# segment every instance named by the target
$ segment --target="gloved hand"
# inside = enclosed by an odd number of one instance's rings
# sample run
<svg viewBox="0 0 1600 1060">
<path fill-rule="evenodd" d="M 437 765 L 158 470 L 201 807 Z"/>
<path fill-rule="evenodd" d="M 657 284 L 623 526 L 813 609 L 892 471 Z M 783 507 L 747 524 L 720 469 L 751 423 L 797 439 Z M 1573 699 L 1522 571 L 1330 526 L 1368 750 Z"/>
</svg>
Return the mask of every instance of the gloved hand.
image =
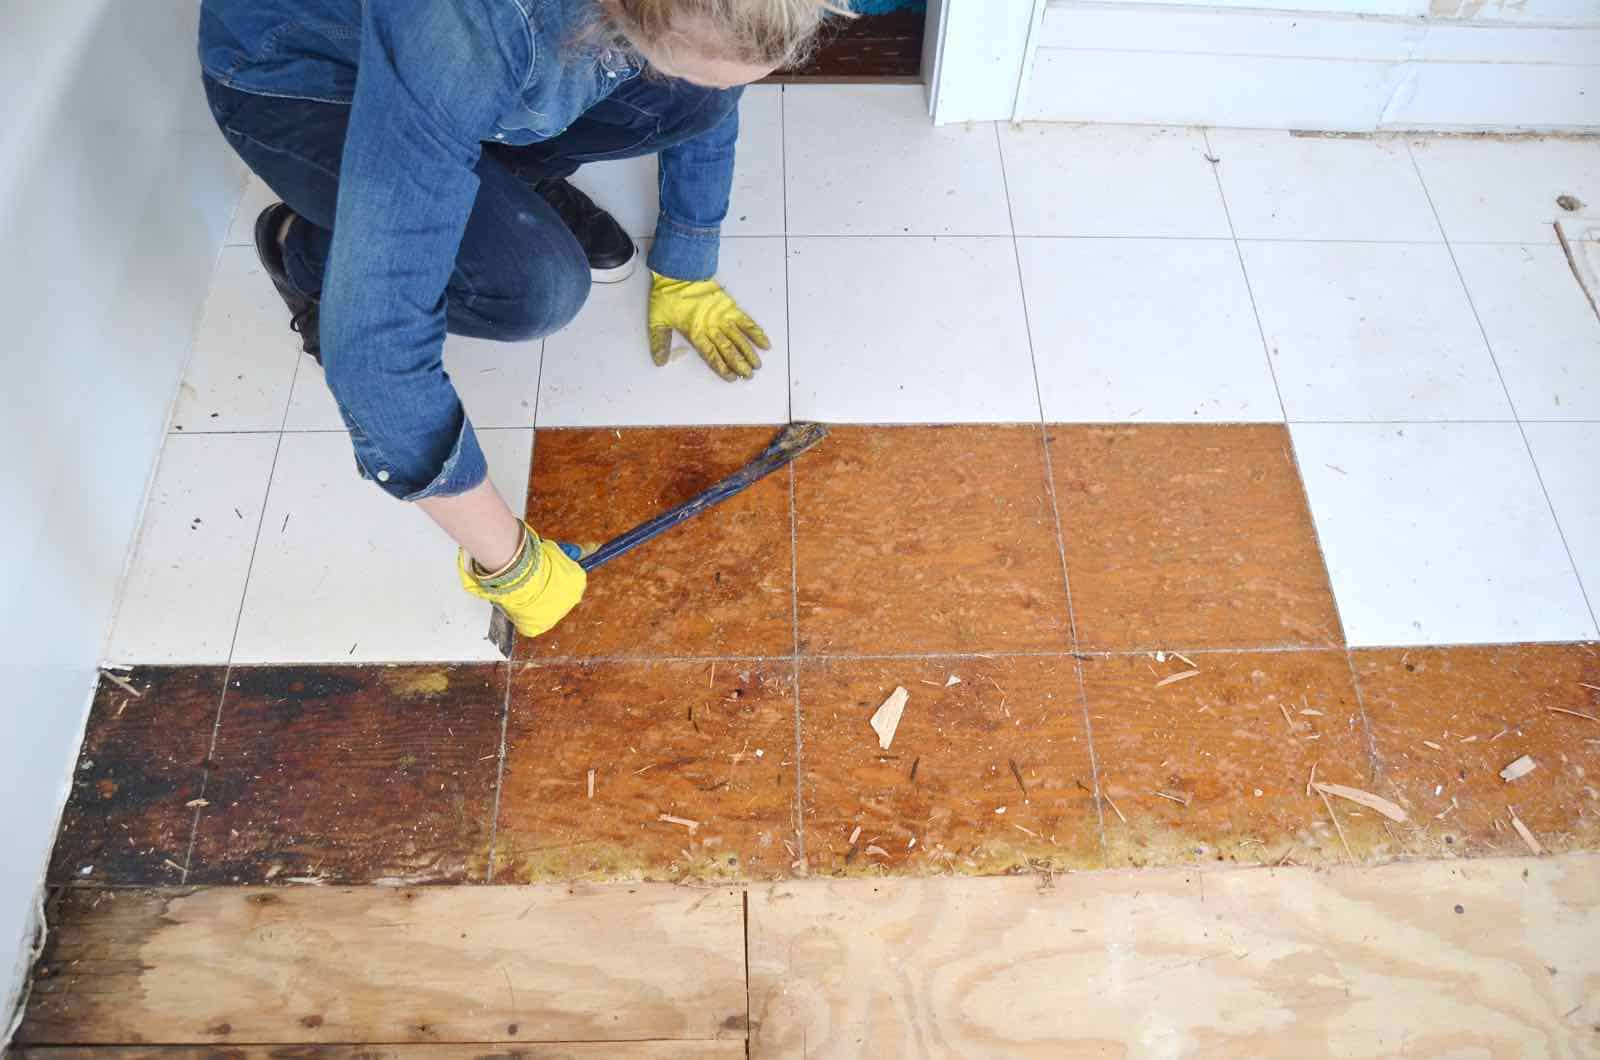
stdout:
<svg viewBox="0 0 1600 1060">
<path fill-rule="evenodd" d="M 549 631 L 580 602 L 586 589 L 587 574 L 576 561 L 585 553 L 578 546 L 564 545 L 542 539 L 529 527 L 525 527 L 523 541 L 516 557 L 502 570 L 493 574 L 482 572 L 464 550 L 459 553 L 458 565 L 462 586 L 471 594 L 501 607 L 521 635 L 533 637 Z"/>
<path fill-rule="evenodd" d="M 766 334 L 714 280 L 685 281 L 672 279 L 652 272 L 652 286 L 649 300 L 648 323 L 651 354 L 656 366 L 667 364 L 673 330 L 684 334 L 711 368 L 725 380 L 732 381 L 737 377 L 749 378 L 762 364 L 754 349 L 770 350 L 770 342 Z"/>
</svg>

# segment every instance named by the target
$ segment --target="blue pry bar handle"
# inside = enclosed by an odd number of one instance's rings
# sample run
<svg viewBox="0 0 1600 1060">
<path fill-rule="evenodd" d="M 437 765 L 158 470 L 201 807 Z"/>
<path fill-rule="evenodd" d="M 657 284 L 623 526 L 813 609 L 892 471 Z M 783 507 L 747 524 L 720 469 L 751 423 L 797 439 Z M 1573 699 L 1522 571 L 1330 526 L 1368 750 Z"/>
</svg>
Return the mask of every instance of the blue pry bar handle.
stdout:
<svg viewBox="0 0 1600 1060">
<path fill-rule="evenodd" d="M 736 472 L 696 496 L 608 541 L 594 552 L 578 561 L 585 571 L 592 571 L 682 523 L 742 492 L 769 475 L 787 465 L 822 441 L 829 434 L 826 425 L 810 422 L 798 422 L 787 425 L 760 455 Z"/>
<path fill-rule="evenodd" d="M 819 423 L 801 422 L 786 426 L 761 454 L 732 475 L 687 501 L 607 542 L 586 558 L 575 554 L 578 547 L 562 543 L 560 547 L 579 562 L 585 571 L 591 571 L 735 495 L 788 464 L 823 440 L 828 434 L 827 426 Z M 494 607 L 488 637 L 505 657 L 511 657 L 514 635 L 512 625 L 502 609 Z"/>
</svg>

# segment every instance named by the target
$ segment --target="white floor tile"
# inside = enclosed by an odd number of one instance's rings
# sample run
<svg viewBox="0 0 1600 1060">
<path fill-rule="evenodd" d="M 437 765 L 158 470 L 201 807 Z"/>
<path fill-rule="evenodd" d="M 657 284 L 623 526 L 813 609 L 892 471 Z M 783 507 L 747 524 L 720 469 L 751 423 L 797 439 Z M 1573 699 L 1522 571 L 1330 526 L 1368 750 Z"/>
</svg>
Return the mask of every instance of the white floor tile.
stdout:
<svg viewBox="0 0 1600 1060">
<path fill-rule="evenodd" d="M 221 664 L 227 662 L 278 440 L 276 433 L 244 434 L 169 435 L 165 441 L 107 652 L 115 662 Z"/>
<path fill-rule="evenodd" d="M 649 356 L 646 323 L 649 275 L 644 269 L 623 284 L 596 287 L 574 323 L 546 340 L 544 369 L 538 412 L 539 426 L 597 426 L 723 424 L 773 424 L 787 422 L 789 369 L 783 238 L 726 238 L 721 245 L 719 279 L 772 340 L 773 349 L 762 354 L 763 366 L 751 381 L 725 382 L 708 369 L 681 335 L 674 337 L 679 351 L 665 367 L 657 367 Z"/>
<path fill-rule="evenodd" d="M 784 93 L 788 219 L 790 232 L 803 235 L 1010 235 L 1011 229 L 998 144 L 993 124 L 987 122 L 934 127 L 929 120 L 921 86 L 809 85 L 790 88 Z"/>
<path fill-rule="evenodd" d="M 284 434 L 245 599 L 233 659 L 239 663 L 494 660 L 498 652 L 485 638 L 490 616 L 489 605 L 465 594 L 458 582 L 455 545 L 416 507 L 392 499 L 376 486 L 357 477 L 348 438 L 337 433 Z M 513 508 L 520 510 L 525 500 L 533 431 L 529 430 L 479 431 L 492 478 Z"/>
<path fill-rule="evenodd" d="M 1035 124 L 1016 126 L 1005 124 L 1000 128 L 1007 186 L 1018 236 L 1195 237 L 1231 237 L 1229 224 L 1201 130 L 1140 126 Z"/>
<path fill-rule="evenodd" d="M 1236 233 L 1239 238 L 1393 241 L 1431 241 L 1441 239 L 1440 230 L 1403 140 L 1299 137 L 1280 131 L 1213 130 L 1209 135 Z"/>
<path fill-rule="evenodd" d="M 1458 244 L 1453 248 L 1469 293 L 1520 417 L 1527 419 L 1600 419 L 1600 322 L 1558 245 Z"/>
<path fill-rule="evenodd" d="M 791 238 L 789 266 L 794 418 L 863 423 L 1037 421 L 1039 408 L 1012 240 L 998 238 Z"/>
<path fill-rule="evenodd" d="M 290 330 L 288 310 L 249 247 L 225 247 L 221 254 L 192 355 L 182 383 L 174 414 L 173 430 L 189 432 L 277 430 L 281 427 L 300 353 L 301 337 Z"/>
<path fill-rule="evenodd" d="M 1232 240 L 1024 239 L 1018 241 L 1045 419 L 1070 422 L 1282 420 L 1282 413 L 1235 248 Z"/>
<path fill-rule="evenodd" d="M 759 85 L 746 88 L 740 104 L 740 132 L 737 148 L 734 183 L 723 231 L 725 235 L 783 235 L 783 175 L 782 85 Z M 656 154 L 631 159 L 583 165 L 572 181 L 612 214 L 636 240 L 654 236 L 658 210 L 658 167 Z"/>
<path fill-rule="evenodd" d="M 1446 245 L 1250 242 L 1241 244 L 1252 289 L 1290 420 L 1389 420 L 1510 419 L 1513 415 Z"/>
<path fill-rule="evenodd" d="M 444 353 L 445 366 L 474 425 L 480 429 L 530 427 L 534 424 L 543 342 L 505 343 L 448 335 Z M 293 431 L 322 430 L 344 430 L 344 424 L 320 366 L 307 357 L 296 377 L 284 429 Z"/>
<path fill-rule="evenodd" d="M 254 246 L 254 224 L 260 213 L 268 206 L 278 201 L 277 195 L 258 177 L 251 175 L 235 213 L 226 240 L 227 246 Z"/>
<path fill-rule="evenodd" d="M 1291 427 L 1298 457 L 1349 642 L 1356 646 L 1551 641 L 1593 638 L 1597 632 L 1516 424 L 1448 424 L 1298 424 Z"/>
<path fill-rule="evenodd" d="M 1600 423 L 1531 423 L 1524 426 L 1538 468 L 1566 542 L 1576 564 L 1592 608 L 1600 604 L 1600 471 Z"/>
<path fill-rule="evenodd" d="M 1453 242 L 1486 241 L 1524 243 L 1557 242 L 1552 223 L 1558 218 L 1575 216 L 1556 203 L 1560 196 L 1571 196 L 1586 206 L 1576 216 L 1600 220 L 1600 142 L 1589 140 L 1534 139 L 1502 141 L 1444 137 L 1424 137 L 1413 140 L 1412 151 L 1447 236 Z"/>
</svg>

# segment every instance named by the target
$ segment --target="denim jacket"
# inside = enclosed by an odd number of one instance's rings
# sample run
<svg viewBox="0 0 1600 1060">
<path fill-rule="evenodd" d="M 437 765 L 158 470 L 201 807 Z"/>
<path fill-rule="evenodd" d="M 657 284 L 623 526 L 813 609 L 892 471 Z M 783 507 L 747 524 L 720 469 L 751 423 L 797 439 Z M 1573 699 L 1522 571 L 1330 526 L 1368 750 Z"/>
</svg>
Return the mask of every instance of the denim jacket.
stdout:
<svg viewBox="0 0 1600 1060">
<path fill-rule="evenodd" d="M 578 44 L 598 10 L 595 0 L 202 0 L 199 59 L 208 77 L 242 92 L 351 105 L 337 208 L 337 224 L 322 296 L 321 335 L 332 387 L 351 430 L 360 469 L 392 495 L 407 500 L 460 493 L 483 481 L 487 466 L 470 423 L 438 361 L 445 333 L 444 292 L 477 190 L 476 166 L 483 142 L 524 145 L 552 138 L 639 71 L 620 51 Z M 719 235 L 732 183 L 737 110 L 715 128 L 661 152 L 661 211 L 648 264 L 658 272 L 683 279 L 709 278 L 716 270 Z M 385 437 L 411 451 L 419 442 L 435 453 L 449 453 L 437 471 L 401 473 L 385 460 Z M 364 386 L 347 381 L 344 390 L 383 386 L 382 398 L 367 394 L 365 417 L 354 417 L 334 371 L 339 362 L 372 376 Z"/>
</svg>

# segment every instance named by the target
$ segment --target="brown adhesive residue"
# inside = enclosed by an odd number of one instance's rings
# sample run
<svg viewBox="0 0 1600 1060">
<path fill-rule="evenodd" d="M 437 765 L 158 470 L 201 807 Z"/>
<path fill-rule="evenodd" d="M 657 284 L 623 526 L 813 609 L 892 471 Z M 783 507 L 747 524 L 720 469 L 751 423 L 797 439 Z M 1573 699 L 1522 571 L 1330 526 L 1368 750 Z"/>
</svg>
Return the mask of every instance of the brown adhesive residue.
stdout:
<svg viewBox="0 0 1600 1060">
<path fill-rule="evenodd" d="M 1337 646 L 1343 639 L 1304 493 L 1283 426 L 1052 426 L 1048 433 L 1080 648 L 1115 650 L 1181 647 Z"/>
<path fill-rule="evenodd" d="M 503 665 L 474 664 L 444 667 L 285 666 L 236 669 L 224 703 L 206 796 L 210 804 L 201 812 L 190 881 L 223 883 L 343 882 L 460 882 L 481 877 L 489 842 L 506 674 Z"/>
<path fill-rule="evenodd" d="M 1113 863 L 1142 866 L 1222 860 L 1269 865 L 1284 860 L 1307 864 L 1380 859 L 1397 853 L 1398 840 L 1374 812 L 1336 798 L 1331 805 L 1345 833 L 1342 842 L 1321 797 L 1307 788 L 1315 766 L 1317 780 L 1366 789 L 1374 785 L 1360 710 L 1344 652 L 1208 652 L 1189 655 L 1199 673 L 1183 681 L 1161 685 L 1163 679 L 1191 668 L 1176 657 L 1126 656 L 1092 658 L 1083 662 L 1086 692 L 1105 801 L 1104 821 Z"/>
<path fill-rule="evenodd" d="M 807 861 L 812 871 L 830 875 L 1004 874 L 1021 871 L 1092 868 L 1103 864 L 1090 761 L 1073 657 L 1065 655 L 953 660 L 810 661 L 801 667 L 802 736 L 805 767 L 803 790 Z M 907 688 L 911 695 L 889 750 L 883 750 L 867 719 L 895 686 Z"/>
<path fill-rule="evenodd" d="M 609 564 L 589 585 L 584 601 L 557 628 L 538 638 L 518 638 L 517 658 L 782 655 L 793 651 L 792 566 L 788 471 L 782 471 Z M 542 431 L 537 437 L 527 510 L 530 524 L 544 534 L 569 542 L 609 539 L 689 499 L 743 466 L 773 439 L 769 428 L 695 428 L 616 431 L 611 429 Z"/>
<path fill-rule="evenodd" d="M 1578 715 L 1600 716 L 1600 690 L 1600 663 L 1600 644 L 1360 650 L 1353 654 L 1387 790 L 1380 792 L 1406 808 L 1413 819 L 1403 829 L 1409 851 L 1426 857 L 1528 854 L 1528 848 L 1509 822 L 1513 810 L 1547 851 L 1600 850 L 1600 723 Z M 1499 771 L 1524 754 L 1538 763 L 1533 773 L 1506 783 Z"/>
<path fill-rule="evenodd" d="M 798 856 L 795 816 L 795 746 L 791 663 L 607 663 L 522 666 L 513 676 L 495 870 L 496 882 L 570 878 L 599 879 L 770 878 L 787 872 Z M 594 795 L 590 798 L 586 777 L 595 770 Z"/>
</svg>

